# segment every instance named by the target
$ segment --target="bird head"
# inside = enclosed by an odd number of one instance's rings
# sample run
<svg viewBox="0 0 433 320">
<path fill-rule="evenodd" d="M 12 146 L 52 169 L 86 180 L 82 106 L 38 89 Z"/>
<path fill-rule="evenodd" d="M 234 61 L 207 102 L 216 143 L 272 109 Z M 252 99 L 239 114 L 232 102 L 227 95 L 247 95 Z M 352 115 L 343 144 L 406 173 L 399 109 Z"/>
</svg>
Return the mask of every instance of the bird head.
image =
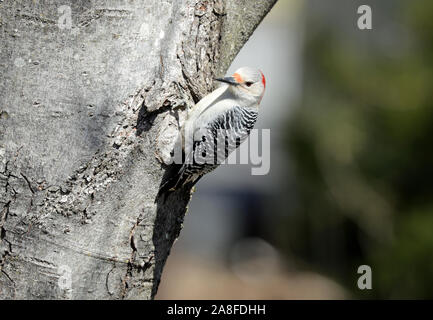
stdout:
<svg viewBox="0 0 433 320">
<path fill-rule="evenodd" d="M 242 67 L 237 70 L 233 75 L 228 77 L 220 78 L 215 79 L 215 80 L 228 84 L 229 88 L 236 97 L 243 100 L 246 100 L 251 103 L 255 103 L 259 104 L 264 94 L 266 83 L 265 78 L 263 74 L 259 69 L 248 67 Z"/>
</svg>

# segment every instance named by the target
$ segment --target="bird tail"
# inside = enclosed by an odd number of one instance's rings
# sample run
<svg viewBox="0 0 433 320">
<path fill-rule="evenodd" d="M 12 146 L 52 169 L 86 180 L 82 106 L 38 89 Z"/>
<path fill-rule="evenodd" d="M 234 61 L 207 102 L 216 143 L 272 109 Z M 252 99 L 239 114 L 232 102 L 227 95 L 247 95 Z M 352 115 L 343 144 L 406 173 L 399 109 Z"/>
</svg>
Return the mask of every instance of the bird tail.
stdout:
<svg viewBox="0 0 433 320">
<path fill-rule="evenodd" d="M 183 173 L 185 173 L 186 165 L 184 164 L 172 164 L 166 171 L 164 175 L 157 195 L 157 199 L 162 196 L 164 196 L 164 201 L 168 195 L 173 192 L 185 183 L 187 179 L 187 175 Z"/>
</svg>

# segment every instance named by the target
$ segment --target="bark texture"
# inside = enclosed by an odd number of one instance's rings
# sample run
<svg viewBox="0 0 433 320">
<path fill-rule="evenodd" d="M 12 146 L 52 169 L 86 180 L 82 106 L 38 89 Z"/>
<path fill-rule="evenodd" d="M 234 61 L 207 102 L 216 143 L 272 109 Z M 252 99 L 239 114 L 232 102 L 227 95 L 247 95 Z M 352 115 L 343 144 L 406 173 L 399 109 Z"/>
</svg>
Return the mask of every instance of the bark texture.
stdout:
<svg viewBox="0 0 433 320">
<path fill-rule="evenodd" d="M 155 199 L 175 137 L 188 109 L 213 88 L 213 77 L 223 74 L 234 57 L 276 0 L 250 1 L 226 0 L 183 0 L 161 1 L 115 0 L 105 1 L 5 0 L 0 2 L 0 67 L 1 71 L 0 94 L 0 299 L 149 299 L 155 295 L 163 267 L 173 243 L 179 234 L 192 190 L 179 190 L 165 203 Z"/>
</svg>

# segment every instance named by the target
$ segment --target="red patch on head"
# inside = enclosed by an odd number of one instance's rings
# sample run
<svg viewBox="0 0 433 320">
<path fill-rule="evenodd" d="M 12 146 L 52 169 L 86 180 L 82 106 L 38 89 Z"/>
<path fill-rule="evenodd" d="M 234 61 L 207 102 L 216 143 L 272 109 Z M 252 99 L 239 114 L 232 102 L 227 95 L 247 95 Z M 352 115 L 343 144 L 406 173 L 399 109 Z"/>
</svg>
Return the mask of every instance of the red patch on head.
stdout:
<svg viewBox="0 0 433 320">
<path fill-rule="evenodd" d="M 238 83 L 242 83 L 243 81 L 242 77 L 237 73 L 235 73 L 234 72 L 233 77 Z"/>
<path fill-rule="evenodd" d="M 262 82 L 265 88 L 266 86 L 266 80 L 262 72 L 260 70 L 260 72 L 262 76 Z"/>
</svg>

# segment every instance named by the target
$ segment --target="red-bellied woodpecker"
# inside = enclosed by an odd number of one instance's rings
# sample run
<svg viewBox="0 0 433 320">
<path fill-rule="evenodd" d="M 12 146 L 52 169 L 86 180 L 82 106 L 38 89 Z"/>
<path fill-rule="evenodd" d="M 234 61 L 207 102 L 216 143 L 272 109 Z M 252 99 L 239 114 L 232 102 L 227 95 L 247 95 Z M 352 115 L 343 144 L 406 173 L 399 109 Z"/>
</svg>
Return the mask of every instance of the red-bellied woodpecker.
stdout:
<svg viewBox="0 0 433 320">
<path fill-rule="evenodd" d="M 257 119 L 259 108 L 265 89 L 265 77 L 259 69 L 244 67 L 237 70 L 232 76 L 216 79 L 224 84 L 198 102 L 189 112 L 176 145 L 182 149 L 182 163 L 174 163 L 166 173 L 160 187 L 159 195 L 171 192 L 185 185 L 193 186 L 202 176 L 216 168 L 234 150 L 247 138 Z"/>
</svg>

